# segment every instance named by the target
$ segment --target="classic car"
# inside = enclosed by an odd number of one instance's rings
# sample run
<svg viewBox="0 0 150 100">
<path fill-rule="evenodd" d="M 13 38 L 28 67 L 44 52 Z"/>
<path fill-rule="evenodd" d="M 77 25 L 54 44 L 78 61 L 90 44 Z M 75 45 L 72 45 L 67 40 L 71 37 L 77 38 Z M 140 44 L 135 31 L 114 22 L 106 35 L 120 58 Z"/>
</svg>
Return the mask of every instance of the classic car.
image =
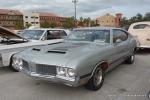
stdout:
<svg viewBox="0 0 150 100">
<path fill-rule="evenodd" d="M 112 69 L 118 65 L 125 61 L 126 63 L 131 64 L 134 62 L 135 53 L 136 49 L 136 42 L 134 38 L 126 31 L 122 29 L 118 28 L 104 27 L 93 27 L 89 28 L 84 28 L 74 29 L 65 39 L 65 40 L 60 43 L 51 45 L 52 46 L 46 45 L 48 46 L 40 46 L 33 48 L 31 48 L 22 52 L 18 53 L 13 56 L 13 60 L 12 64 L 14 68 L 34 78 L 36 78 L 62 84 L 67 85 L 74 87 L 85 85 L 85 87 L 91 90 L 97 90 L 101 88 L 103 84 L 104 80 L 105 73 Z"/>
<path fill-rule="evenodd" d="M 69 31 L 64 29 L 60 29 L 46 28 L 35 28 L 31 29 L 26 29 L 22 31 L 19 35 L 31 41 L 37 41 L 41 40 L 41 41 L 45 40 L 60 39 L 68 35 L 69 33 Z"/>
<path fill-rule="evenodd" d="M 128 31 L 134 36 L 137 42 L 137 47 L 140 48 L 150 48 L 150 21 L 148 22 L 149 21 L 145 22 L 141 22 L 133 23 L 130 27 Z"/>
<path fill-rule="evenodd" d="M 0 67 L 10 66 L 12 69 L 11 65 L 12 55 L 18 52 L 23 51 L 23 50 L 34 46 L 41 45 L 51 44 L 59 42 L 61 42 L 63 39 L 48 40 L 42 41 L 33 42 L 23 37 L 18 35 L 7 29 L 2 27 L 0 27 Z"/>
</svg>

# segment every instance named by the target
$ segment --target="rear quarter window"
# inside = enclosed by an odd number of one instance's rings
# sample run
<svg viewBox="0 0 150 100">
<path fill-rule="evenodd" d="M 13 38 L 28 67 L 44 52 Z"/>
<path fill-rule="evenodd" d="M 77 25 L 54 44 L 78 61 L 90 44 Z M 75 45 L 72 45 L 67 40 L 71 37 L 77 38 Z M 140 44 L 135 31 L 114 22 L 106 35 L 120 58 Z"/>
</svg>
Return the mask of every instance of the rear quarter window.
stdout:
<svg viewBox="0 0 150 100">
<path fill-rule="evenodd" d="M 137 25 L 136 25 L 132 28 L 135 29 L 150 29 L 150 25 L 146 24 L 139 24 Z"/>
</svg>

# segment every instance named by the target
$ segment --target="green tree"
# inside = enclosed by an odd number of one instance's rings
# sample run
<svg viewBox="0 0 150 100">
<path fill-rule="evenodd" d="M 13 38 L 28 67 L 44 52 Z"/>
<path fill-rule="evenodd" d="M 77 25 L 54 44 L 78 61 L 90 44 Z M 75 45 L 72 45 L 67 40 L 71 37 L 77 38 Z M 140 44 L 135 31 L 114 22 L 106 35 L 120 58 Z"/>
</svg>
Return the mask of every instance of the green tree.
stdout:
<svg viewBox="0 0 150 100">
<path fill-rule="evenodd" d="M 66 22 L 64 22 L 62 26 L 65 28 L 70 29 L 74 27 L 74 18 L 72 16 L 71 18 L 67 18 Z"/>
<path fill-rule="evenodd" d="M 27 23 L 26 26 L 26 28 L 28 28 L 33 25 L 29 23 Z"/>
<path fill-rule="evenodd" d="M 145 20 L 143 21 L 150 21 L 150 12 L 149 12 L 147 13 L 146 13 L 143 19 Z"/>
<path fill-rule="evenodd" d="M 46 21 L 43 21 L 45 22 L 41 24 L 41 27 L 44 28 L 49 28 L 50 27 L 50 23 Z"/>
<path fill-rule="evenodd" d="M 54 28 L 58 25 L 54 22 L 51 22 L 49 25 L 49 27 Z"/>
<path fill-rule="evenodd" d="M 23 23 L 22 22 L 18 22 L 15 24 L 15 28 L 18 30 L 25 28 L 23 27 Z"/>
</svg>

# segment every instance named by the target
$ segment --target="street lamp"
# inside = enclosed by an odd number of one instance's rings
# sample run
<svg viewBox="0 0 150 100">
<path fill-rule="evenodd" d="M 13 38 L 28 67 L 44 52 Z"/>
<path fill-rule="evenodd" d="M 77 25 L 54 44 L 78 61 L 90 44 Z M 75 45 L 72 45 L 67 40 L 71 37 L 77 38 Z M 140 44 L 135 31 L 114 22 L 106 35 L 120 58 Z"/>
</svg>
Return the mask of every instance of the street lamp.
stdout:
<svg viewBox="0 0 150 100">
<path fill-rule="evenodd" d="M 76 28 L 76 22 L 77 18 L 76 17 L 77 13 L 76 6 L 77 6 L 78 0 L 72 0 L 73 4 L 74 2 L 75 13 L 74 18 L 75 26 Z"/>
</svg>

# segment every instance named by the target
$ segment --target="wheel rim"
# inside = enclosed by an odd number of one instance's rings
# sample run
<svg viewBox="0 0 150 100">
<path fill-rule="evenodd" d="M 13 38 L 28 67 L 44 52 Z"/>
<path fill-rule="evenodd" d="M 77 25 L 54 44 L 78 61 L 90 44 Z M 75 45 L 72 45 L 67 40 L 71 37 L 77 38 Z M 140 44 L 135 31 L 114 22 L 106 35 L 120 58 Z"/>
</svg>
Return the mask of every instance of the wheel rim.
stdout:
<svg viewBox="0 0 150 100">
<path fill-rule="evenodd" d="M 134 55 L 131 56 L 131 60 L 133 63 L 134 59 Z"/>
<path fill-rule="evenodd" d="M 100 69 L 98 69 L 95 74 L 94 77 L 94 84 L 97 86 L 101 84 L 102 80 L 102 70 Z"/>
</svg>

